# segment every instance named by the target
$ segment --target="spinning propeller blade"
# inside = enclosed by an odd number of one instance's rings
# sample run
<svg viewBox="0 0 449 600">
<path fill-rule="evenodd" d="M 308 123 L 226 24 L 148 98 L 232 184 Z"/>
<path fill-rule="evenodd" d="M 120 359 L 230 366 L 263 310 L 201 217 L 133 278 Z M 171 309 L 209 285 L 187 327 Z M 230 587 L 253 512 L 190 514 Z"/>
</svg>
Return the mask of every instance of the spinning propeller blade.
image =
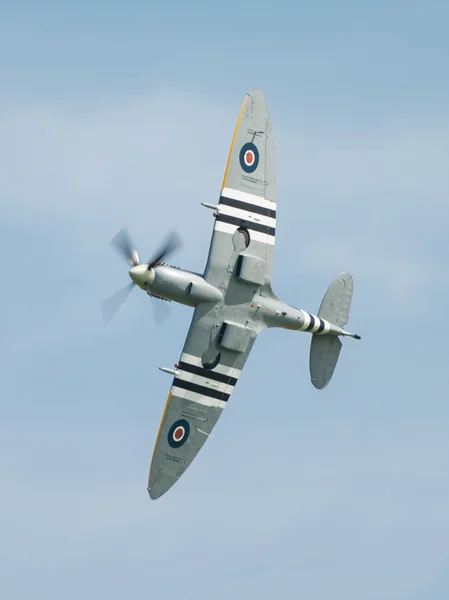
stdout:
<svg viewBox="0 0 449 600">
<path fill-rule="evenodd" d="M 180 248 L 182 245 L 179 237 L 175 231 L 172 231 L 164 243 L 156 254 L 148 263 L 148 270 L 152 268 L 157 264 L 160 263 L 163 259 L 174 251 Z"/>
<path fill-rule="evenodd" d="M 118 291 L 107 299 L 101 305 L 104 319 L 107 323 L 111 320 L 122 305 L 128 297 L 135 285 L 132 281 L 130 284 Z"/>
<path fill-rule="evenodd" d="M 119 253 L 133 266 L 139 265 L 139 257 L 137 251 L 133 246 L 128 230 L 125 228 L 123 228 L 113 237 L 110 243 L 114 246 Z"/>
<path fill-rule="evenodd" d="M 149 295 L 151 302 L 153 310 L 153 315 L 155 322 L 159 325 L 169 316 L 170 312 L 170 303 L 168 302 Z"/>
<path fill-rule="evenodd" d="M 110 243 L 126 260 L 133 267 L 139 265 L 140 261 L 138 253 L 133 244 L 127 228 L 123 228 L 113 237 Z M 125 301 L 136 284 L 132 282 L 125 287 L 114 294 L 103 302 L 101 306 L 104 318 L 106 322 L 110 321 Z M 173 231 L 169 235 L 165 242 L 153 256 L 148 265 L 147 270 L 151 269 L 159 263 L 169 254 L 182 246 L 179 236 Z M 158 324 L 162 322 L 167 316 L 169 312 L 168 302 L 154 297 L 149 293 L 154 309 L 153 315 Z"/>
</svg>

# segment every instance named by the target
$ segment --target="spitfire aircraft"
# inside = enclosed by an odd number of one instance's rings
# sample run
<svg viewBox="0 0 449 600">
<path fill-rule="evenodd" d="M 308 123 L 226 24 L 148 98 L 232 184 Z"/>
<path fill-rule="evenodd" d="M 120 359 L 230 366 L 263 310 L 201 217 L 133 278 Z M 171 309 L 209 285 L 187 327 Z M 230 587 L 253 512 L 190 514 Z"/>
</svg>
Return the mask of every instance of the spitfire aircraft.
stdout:
<svg viewBox="0 0 449 600">
<path fill-rule="evenodd" d="M 265 328 L 278 327 L 312 334 L 309 363 L 311 382 L 318 389 L 324 388 L 332 377 L 341 349 L 341 337 L 361 338 L 343 329 L 348 321 L 354 283 L 350 274 L 344 273 L 336 277 L 326 292 L 317 315 L 293 307 L 280 300 L 273 291 L 271 285 L 276 226 L 275 152 L 269 113 L 262 92 L 255 88 L 244 100 L 235 128 L 218 204 L 202 204 L 213 211 L 214 225 L 207 261 L 203 275 L 170 266 L 162 260 L 180 245 L 173 233 L 165 245 L 148 263 L 142 264 L 125 230 L 121 230 L 111 242 L 124 255 L 131 265 L 129 275 L 132 281 L 127 288 L 102 304 L 106 319 L 110 318 L 135 284 L 150 296 L 180 303 L 194 308 L 192 321 L 180 356 L 173 368 L 159 368 L 174 376 L 158 432 L 149 473 L 148 492 L 152 499 L 158 499 L 181 477 L 210 435 L 232 394 L 258 334 Z"/>
</svg>

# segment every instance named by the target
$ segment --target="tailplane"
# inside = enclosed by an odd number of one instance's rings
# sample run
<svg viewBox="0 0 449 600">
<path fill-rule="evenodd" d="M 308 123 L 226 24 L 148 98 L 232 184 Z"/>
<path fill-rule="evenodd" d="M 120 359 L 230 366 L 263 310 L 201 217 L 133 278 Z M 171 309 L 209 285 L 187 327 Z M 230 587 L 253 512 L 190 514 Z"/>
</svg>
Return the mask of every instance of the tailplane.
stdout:
<svg viewBox="0 0 449 600">
<path fill-rule="evenodd" d="M 311 381 L 315 388 L 322 389 L 328 384 L 332 377 L 341 351 L 342 344 L 338 336 L 329 334 L 323 335 L 313 334 L 311 342 L 309 365 Z M 349 273 L 343 273 L 336 277 L 329 287 L 321 303 L 318 316 L 336 326 L 341 328 L 348 323 L 353 291 L 353 279 Z M 360 336 L 348 334 L 352 337 L 360 340 Z"/>
</svg>

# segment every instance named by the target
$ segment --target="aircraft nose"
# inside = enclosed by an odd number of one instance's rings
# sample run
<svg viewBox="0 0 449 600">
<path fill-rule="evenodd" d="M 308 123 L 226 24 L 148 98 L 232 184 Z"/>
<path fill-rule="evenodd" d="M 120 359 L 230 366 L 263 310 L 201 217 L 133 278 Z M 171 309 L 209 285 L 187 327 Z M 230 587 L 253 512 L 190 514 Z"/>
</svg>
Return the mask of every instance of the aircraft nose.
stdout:
<svg viewBox="0 0 449 600">
<path fill-rule="evenodd" d="M 140 287 L 144 287 L 148 284 L 151 284 L 154 279 L 154 274 L 152 269 L 148 270 L 148 265 L 144 264 L 140 264 L 130 269 L 129 274 L 132 281 Z"/>
</svg>

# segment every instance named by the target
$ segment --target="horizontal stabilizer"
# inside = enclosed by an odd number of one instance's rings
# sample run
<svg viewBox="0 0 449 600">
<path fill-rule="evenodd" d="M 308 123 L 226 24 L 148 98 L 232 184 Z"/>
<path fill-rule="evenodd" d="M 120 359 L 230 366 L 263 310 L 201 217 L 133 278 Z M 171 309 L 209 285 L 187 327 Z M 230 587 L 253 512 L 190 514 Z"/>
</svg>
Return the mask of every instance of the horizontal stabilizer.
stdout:
<svg viewBox="0 0 449 600">
<path fill-rule="evenodd" d="M 342 273 L 335 278 L 329 287 L 322 301 L 318 314 L 318 316 L 337 326 L 342 327 L 348 323 L 353 291 L 353 281 L 352 276 L 348 273 Z"/>
<path fill-rule="evenodd" d="M 338 336 L 326 334 L 324 335 L 312 334 L 309 363 L 311 381 L 315 388 L 322 389 L 328 384 L 332 377 L 341 351 L 342 344 Z M 336 277 L 329 287 L 321 303 L 318 316 L 336 326 L 341 328 L 348 323 L 353 291 L 353 279 L 349 273 L 343 273 Z"/>
<path fill-rule="evenodd" d="M 315 388 L 322 389 L 327 385 L 332 377 L 336 364 L 338 360 L 342 344 L 340 340 L 337 336 L 325 335 L 319 335 L 313 334 L 311 343 L 310 354 L 310 362 L 309 364 L 311 381 Z"/>
</svg>

